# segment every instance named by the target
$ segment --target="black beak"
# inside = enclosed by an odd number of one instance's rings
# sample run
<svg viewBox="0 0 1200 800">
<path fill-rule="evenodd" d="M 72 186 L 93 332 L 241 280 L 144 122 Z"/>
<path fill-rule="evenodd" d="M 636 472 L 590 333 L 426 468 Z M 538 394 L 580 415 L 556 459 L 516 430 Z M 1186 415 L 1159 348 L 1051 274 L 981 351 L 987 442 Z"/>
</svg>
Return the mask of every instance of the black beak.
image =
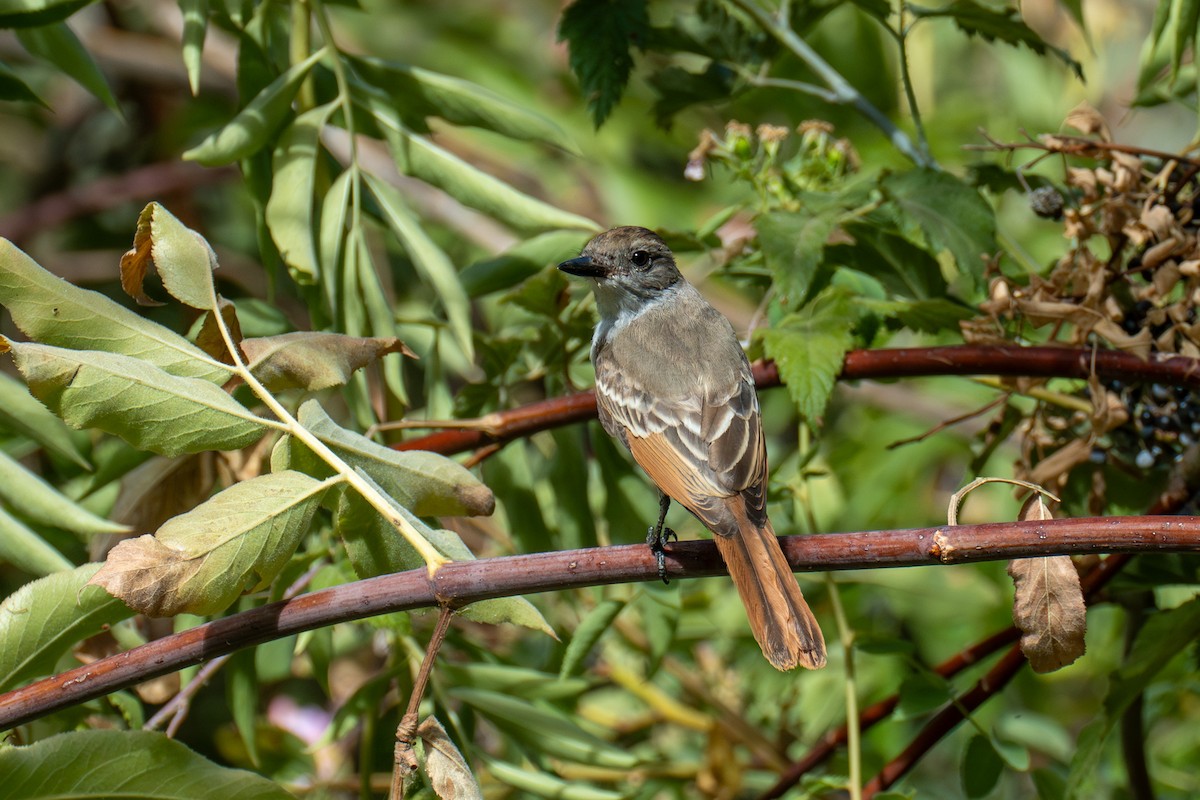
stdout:
<svg viewBox="0 0 1200 800">
<path fill-rule="evenodd" d="M 595 262 L 590 256 L 583 255 L 563 262 L 558 265 L 558 269 L 570 274 L 583 277 L 596 278 L 603 277 L 606 273 L 603 267 Z"/>
</svg>

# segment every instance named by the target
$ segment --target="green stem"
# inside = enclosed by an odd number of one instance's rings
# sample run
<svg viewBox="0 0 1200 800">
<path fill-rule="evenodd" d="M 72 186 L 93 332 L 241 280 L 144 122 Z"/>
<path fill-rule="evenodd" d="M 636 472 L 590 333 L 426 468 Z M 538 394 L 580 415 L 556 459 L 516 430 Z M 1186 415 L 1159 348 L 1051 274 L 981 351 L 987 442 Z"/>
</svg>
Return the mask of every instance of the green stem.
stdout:
<svg viewBox="0 0 1200 800">
<path fill-rule="evenodd" d="M 837 629 L 844 652 L 845 700 L 847 732 L 848 781 L 851 800 L 862 800 L 862 771 L 860 718 L 856 691 L 857 687 L 854 648 L 855 634 L 846 617 L 837 582 L 831 573 L 826 573 L 826 580 Z"/>
<path fill-rule="evenodd" d="M 919 150 L 932 162 L 928 141 L 922 122 L 919 106 L 916 100 L 909 69 L 907 43 L 909 32 L 905 25 L 905 15 L 907 3 L 902 0 L 899 5 L 897 30 L 892 32 L 897 41 L 902 83 L 917 137 Z"/>
<path fill-rule="evenodd" d="M 762 29 L 780 42 L 817 75 L 829 89 L 828 102 L 850 105 L 877 127 L 884 132 L 896 149 L 916 164 L 923 167 L 936 168 L 936 164 L 929 155 L 913 144 L 912 140 L 867 99 L 799 36 L 752 0 L 731 0 L 733 4 L 751 16 Z"/>
</svg>

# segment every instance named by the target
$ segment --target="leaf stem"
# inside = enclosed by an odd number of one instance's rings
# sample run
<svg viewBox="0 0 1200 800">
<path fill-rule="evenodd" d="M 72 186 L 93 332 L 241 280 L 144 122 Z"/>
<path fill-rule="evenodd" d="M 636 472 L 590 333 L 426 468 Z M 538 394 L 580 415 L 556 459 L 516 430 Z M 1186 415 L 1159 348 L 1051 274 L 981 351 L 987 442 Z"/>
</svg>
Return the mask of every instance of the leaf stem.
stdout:
<svg viewBox="0 0 1200 800">
<path fill-rule="evenodd" d="M 920 167 L 937 168 L 937 164 L 928 153 L 913 144 L 912 140 L 789 27 L 752 0 L 730 0 L 733 4 L 751 16 L 759 26 L 795 55 L 825 83 L 829 90 L 828 102 L 852 106 L 885 134 L 897 150 Z M 812 93 L 808 90 L 809 84 L 802 84 L 790 88 Z"/>
<path fill-rule="evenodd" d="M 848 622 L 841 600 L 837 581 L 831 573 L 826 573 L 826 583 L 839 636 L 844 652 L 844 662 L 843 671 L 845 678 L 844 686 L 846 718 L 846 742 L 847 748 L 849 793 L 852 800 L 862 800 L 862 764 L 860 715 L 857 700 L 857 686 L 854 650 L 855 632 Z"/>
</svg>

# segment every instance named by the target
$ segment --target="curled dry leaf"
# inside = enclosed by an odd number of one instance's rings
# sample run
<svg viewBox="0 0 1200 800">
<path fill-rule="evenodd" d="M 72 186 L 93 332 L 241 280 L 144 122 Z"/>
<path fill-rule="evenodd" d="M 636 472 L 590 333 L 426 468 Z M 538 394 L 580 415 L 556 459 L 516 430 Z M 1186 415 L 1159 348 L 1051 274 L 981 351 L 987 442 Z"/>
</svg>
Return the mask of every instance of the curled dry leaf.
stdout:
<svg viewBox="0 0 1200 800">
<path fill-rule="evenodd" d="M 201 327 L 196 336 L 196 345 L 216 360 L 226 364 L 234 363 L 229 350 L 217 324 L 214 312 L 210 310 L 205 314 Z M 234 343 L 238 346 L 243 341 L 243 337 L 238 316 L 234 304 L 222 298 L 219 303 L 222 318 Z"/>
<path fill-rule="evenodd" d="M 1044 673 L 1054 671 L 1072 663 L 1085 653 L 1086 610 L 1077 571 L 1071 559 L 1065 555 L 1042 558 L 1017 559 L 1010 562 L 1007 569 L 1014 582 L 1015 592 L 1013 615 L 1014 623 L 1023 633 L 1019 644 L 1035 672 Z M 1044 520 L 1053 518 L 1039 494 L 1026 501 L 1020 516 L 1021 520 Z"/>
<path fill-rule="evenodd" d="M 429 716 L 416 728 L 425 748 L 424 768 L 431 787 L 441 800 L 470 800 L 482 797 L 482 792 L 464 757 L 451 740 L 442 726 L 435 717 Z"/>
<path fill-rule="evenodd" d="M 389 353 L 398 353 L 415 358 L 415 354 L 400 340 L 394 337 L 357 337 L 325 332 L 296 332 L 276 336 L 246 339 L 240 343 L 252 373 L 272 392 L 295 387 L 314 391 L 344 384 L 356 370 Z"/>
<path fill-rule="evenodd" d="M 120 266 L 122 288 L 141 305 L 155 306 L 163 305 L 146 295 L 143 284 L 152 264 L 156 267 L 168 292 L 179 301 L 194 308 L 203 309 L 211 308 L 216 297 L 212 273 L 217 266 L 216 255 L 206 240 L 198 233 L 188 228 L 158 203 L 149 203 L 139 215 L 133 247 L 122 256 Z"/>
</svg>

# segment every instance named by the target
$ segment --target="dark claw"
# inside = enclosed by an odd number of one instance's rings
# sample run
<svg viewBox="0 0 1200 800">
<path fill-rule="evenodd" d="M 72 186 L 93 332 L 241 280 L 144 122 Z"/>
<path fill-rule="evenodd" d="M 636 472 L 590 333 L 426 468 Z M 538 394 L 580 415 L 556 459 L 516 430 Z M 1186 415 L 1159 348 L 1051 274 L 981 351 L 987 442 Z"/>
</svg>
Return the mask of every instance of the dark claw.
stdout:
<svg viewBox="0 0 1200 800">
<path fill-rule="evenodd" d="M 666 553 L 665 545 L 670 542 L 678 541 L 678 536 L 672 529 L 653 526 L 648 529 L 647 542 L 656 560 L 658 575 L 665 585 L 669 585 L 669 581 L 666 575 L 665 557 Z"/>
</svg>

